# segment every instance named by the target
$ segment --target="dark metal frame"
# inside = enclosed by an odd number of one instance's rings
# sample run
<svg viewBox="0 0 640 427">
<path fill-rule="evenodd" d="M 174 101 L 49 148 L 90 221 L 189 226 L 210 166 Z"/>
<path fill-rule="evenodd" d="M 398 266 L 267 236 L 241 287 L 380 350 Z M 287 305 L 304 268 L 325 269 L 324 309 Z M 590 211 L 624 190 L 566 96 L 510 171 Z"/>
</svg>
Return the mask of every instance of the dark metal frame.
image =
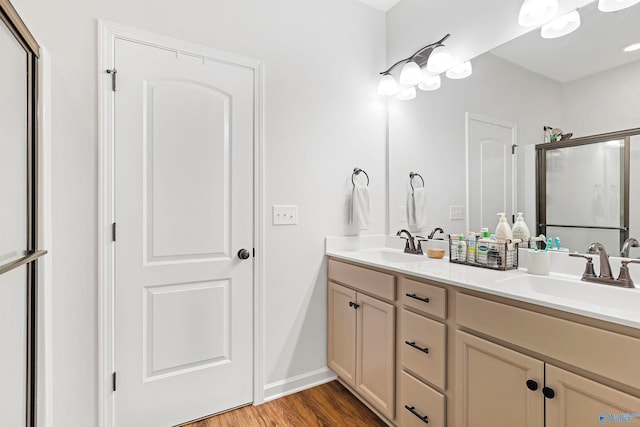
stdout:
<svg viewBox="0 0 640 427">
<path fill-rule="evenodd" d="M 38 258 L 44 255 L 47 251 L 39 250 L 39 222 L 40 218 L 39 195 L 39 163 L 38 106 L 38 71 L 39 47 L 35 39 L 8 0 L 0 0 L 0 25 L 5 25 L 25 51 L 27 55 L 27 70 L 25 70 L 27 79 L 27 100 L 28 104 L 26 123 L 28 131 L 27 135 L 27 218 L 28 228 L 26 250 L 23 256 L 0 267 L 0 274 L 7 272 L 26 264 L 27 280 L 27 337 L 26 348 L 27 352 L 26 393 L 26 426 L 34 427 L 37 423 L 37 335 L 38 291 L 37 287 L 38 279 Z"/>
<path fill-rule="evenodd" d="M 538 234 L 547 234 L 547 227 L 554 227 L 611 230 L 620 230 L 620 246 L 629 236 L 629 229 L 630 213 L 629 209 L 630 183 L 630 140 L 633 135 L 640 135 L 640 127 L 621 131 L 600 134 L 573 139 L 567 141 L 539 144 L 535 146 L 536 150 L 536 227 Z M 622 227 L 603 227 L 583 225 L 553 224 L 546 224 L 546 157 L 547 152 L 555 149 L 575 147 L 608 141 L 616 139 L 624 139 L 624 147 L 622 155 L 623 171 L 621 178 L 622 198 Z"/>
</svg>

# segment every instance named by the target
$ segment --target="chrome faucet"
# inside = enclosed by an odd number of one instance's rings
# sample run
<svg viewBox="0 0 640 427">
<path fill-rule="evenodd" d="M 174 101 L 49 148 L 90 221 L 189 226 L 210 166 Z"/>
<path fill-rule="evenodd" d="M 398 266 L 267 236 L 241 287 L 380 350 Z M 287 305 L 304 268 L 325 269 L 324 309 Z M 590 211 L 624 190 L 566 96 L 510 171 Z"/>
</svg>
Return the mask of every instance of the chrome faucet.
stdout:
<svg viewBox="0 0 640 427">
<path fill-rule="evenodd" d="M 434 239 L 434 237 L 435 233 L 439 231 L 440 233 L 444 234 L 443 228 L 437 227 L 435 228 L 434 228 L 428 236 L 428 239 Z M 438 239 L 441 240 L 443 239 Z"/>
<path fill-rule="evenodd" d="M 406 244 L 404 250 L 405 253 L 420 255 L 424 254 L 423 253 L 421 245 L 421 241 L 425 240 L 420 236 L 412 236 L 410 232 L 406 229 L 402 229 L 396 233 L 396 236 L 400 237 L 406 240 Z M 415 238 L 419 238 L 417 247 L 415 242 Z M 407 237 L 402 236 L 403 232 Z"/>
<path fill-rule="evenodd" d="M 604 247 L 601 243 L 595 242 L 590 245 L 587 252 L 590 254 L 598 254 L 600 261 L 600 274 L 596 276 L 594 269 L 591 256 L 582 255 L 577 253 L 569 254 L 569 256 L 586 258 L 587 262 L 586 267 L 581 279 L 582 281 L 598 283 L 622 287 L 629 288 L 634 288 L 635 286 L 629 274 L 628 263 L 635 263 L 640 264 L 640 260 L 630 260 L 622 261 L 618 278 L 614 279 L 611 273 L 611 267 L 609 261 L 608 256 Z"/>
<path fill-rule="evenodd" d="M 620 254 L 621 257 L 629 257 L 629 253 L 630 247 L 640 247 L 640 245 L 637 239 L 633 238 L 627 238 L 623 244 Z"/>
</svg>

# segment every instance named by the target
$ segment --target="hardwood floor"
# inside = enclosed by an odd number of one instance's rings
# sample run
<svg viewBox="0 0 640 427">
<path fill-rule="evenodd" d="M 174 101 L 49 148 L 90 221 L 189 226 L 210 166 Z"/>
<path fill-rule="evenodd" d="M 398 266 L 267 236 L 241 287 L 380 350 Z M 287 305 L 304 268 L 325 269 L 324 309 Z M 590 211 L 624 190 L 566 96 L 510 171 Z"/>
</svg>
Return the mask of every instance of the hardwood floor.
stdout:
<svg viewBox="0 0 640 427">
<path fill-rule="evenodd" d="M 360 426 L 364 427 L 387 426 L 378 417 L 348 391 L 337 380 L 323 385 L 297 393 L 257 406 L 247 406 L 183 426 L 184 427 L 263 427 L 298 426 L 302 427 L 321 426 L 331 427 L 336 426 Z"/>
</svg>

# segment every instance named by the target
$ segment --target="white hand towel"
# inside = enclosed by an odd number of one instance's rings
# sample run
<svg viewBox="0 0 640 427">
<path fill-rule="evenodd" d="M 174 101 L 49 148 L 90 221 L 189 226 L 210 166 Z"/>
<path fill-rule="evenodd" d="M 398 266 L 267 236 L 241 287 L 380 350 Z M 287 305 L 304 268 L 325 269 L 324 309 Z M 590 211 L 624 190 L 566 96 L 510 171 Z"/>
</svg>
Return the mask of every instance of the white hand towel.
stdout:
<svg viewBox="0 0 640 427">
<path fill-rule="evenodd" d="M 367 230 L 369 225 L 370 211 L 370 199 L 368 189 L 366 186 L 355 185 L 352 194 L 350 218 L 350 223 L 353 229 L 360 231 L 361 230 Z"/>
<path fill-rule="evenodd" d="M 426 194 L 424 187 L 414 188 L 413 193 L 409 193 L 408 198 L 407 207 L 408 223 L 409 227 L 415 231 L 425 230 L 427 223 L 427 217 Z"/>
</svg>

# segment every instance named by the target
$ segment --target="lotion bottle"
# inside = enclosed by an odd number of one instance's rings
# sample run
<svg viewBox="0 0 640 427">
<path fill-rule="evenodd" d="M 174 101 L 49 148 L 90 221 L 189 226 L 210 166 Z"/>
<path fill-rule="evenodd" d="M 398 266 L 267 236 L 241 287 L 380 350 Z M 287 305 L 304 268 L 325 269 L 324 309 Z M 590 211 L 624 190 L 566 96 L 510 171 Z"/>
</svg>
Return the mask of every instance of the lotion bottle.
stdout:
<svg viewBox="0 0 640 427">
<path fill-rule="evenodd" d="M 510 228 L 504 213 L 499 213 L 496 215 L 500 216 L 499 222 L 496 228 L 495 233 L 496 239 L 499 241 L 504 241 L 513 239 L 512 229 Z"/>
<path fill-rule="evenodd" d="M 520 212 L 513 227 L 512 231 L 512 235 L 514 239 L 520 239 L 524 242 L 528 242 L 531 236 L 528 227 L 524 221 L 523 215 L 524 214 Z"/>
</svg>

